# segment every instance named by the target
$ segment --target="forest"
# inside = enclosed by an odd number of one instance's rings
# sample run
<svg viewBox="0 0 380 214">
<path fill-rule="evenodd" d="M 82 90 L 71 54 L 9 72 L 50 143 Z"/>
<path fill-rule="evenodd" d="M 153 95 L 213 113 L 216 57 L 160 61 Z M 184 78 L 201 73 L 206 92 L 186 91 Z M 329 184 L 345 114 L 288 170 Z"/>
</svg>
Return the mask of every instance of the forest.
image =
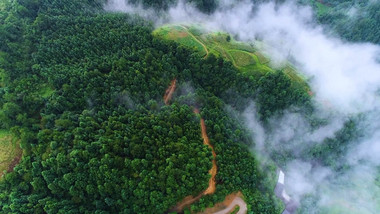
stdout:
<svg viewBox="0 0 380 214">
<path fill-rule="evenodd" d="M 380 39 L 378 35 L 380 34 L 380 15 L 378 11 L 380 10 L 380 1 L 364 1 L 346 0 L 342 1 L 330 0 L 317 1 L 307 0 L 300 0 L 301 3 L 311 5 L 315 10 L 317 21 L 330 29 L 331 29 L 339 36 L 349 41 L 360 42 L 371 42 L 376 44 L 380 44 Z"/>
<path fill-rule="evenodd" d="M 376 44 L 380 44 L 380 39 L 378 35 L 380 34 L 380 15 L 378 11 L 380 10 L 380 3 L 377 1 L 363 0 L 365 1 L 349 0 L 296 0 L 297 3 L 301 5 L 308 5 L 313 7 L 316 20 L 325 27 L 333 32 L 336 36 L 344 38 L 348 41 L 359 42 L 371 42 Z M 140 4 L 149 9 L 149 7 L 163 10 L 167 9 L 171 6 L 176 4 L 179 0 L 161 0 L 157 1 L 147 0 L 132 0 L 131 3 Z M 189 0 L 185 1 L 193 4 L 204 13 L 211 13 L 216 10 L 220 2 L 216 0 Z M 268 2 L 274 2 L 280 4 L 287 1 L 281 0 L 250 0 L 252 3 L 257 4 Z"/>
<path fill-rule="evenodd" d="M 227 90 L 234 87 L 248 96 L 254 97 L 258 88 L 266 92 L 266 79 L 276 78 L 278 82 L 288 81 L 282 73 L 263 76 L 259 82 L 240 75 L 229 63 L 211 56 L 204 61 L 190 51 L 171 42 L 158 40 L 151 35 L 152 26 L 137 17 L 121 14 L 102 13 L 101 2 L 88 1 L 12 1 L 12 4 L 2 0 L 1 21 L 1 45 L 2 97 L 1 126 L 20 138 L 23 157 L 12 173 L 7 173 L 1 182 L 1 210 L 6 213 L 89 213 L 163 213 L 186 195 L 196 194 L 205 188 L 212 157 L 209 149 L 202 145 L 197 119 L 187 102 L 190 98 L 201 110 L 217 152 L 219 169 L 217 193 L 192 206 L 192 210 L 201 210 L 222 199 L 228 193 L 239 190 L 243 191 L 247 201 L 255 202 L 250 208 L 259 212 L 275 213 L 275 207 L 272 199 L 267 193 L 268 185 L 264 183 L 256 161 L 246 148 L 251 142 L 237 122 L 228 117 L 223 110 L 223 103 L 228 101 Z M 168 84 L 175 77 L 181 82 L 191 84 L 197 91 L 167 107 L 163 104 L 162 97 Z M 281 111 L 286 105 L 286 97 L 283 105 L 271 106 L 262 99 L 263 121 L 269 114 Z M 238 78 L 254 87 L 241 87 Z M 284 90 L 292 90 L 286 84 Z M 268 89 L 268 95 L 274 92 Z"/>
<path fill-rule="evenodd" d="M 291 108 L 305 115 L 313 115 L 314 109 L 310 96 L 307 91 L 299 89 L 281 69 L 258 76 L 240 72 L 230 62 L 211 54 L 204 59 L 192 50 L 182 46 L 173 41 L 163 40 L 152 35 L 153 24 L 137 16 L 119 13 L 108 13 L 103 10 L 104 0 L 0 0 L 0 127 L 18 138 L 22 152 L 22 158 L 12 171 L 6 172 L 0 182 L 0 213 L 165 213 L 186 196 L 198 194 L 207 188 L 212 157 L 211 149 L 203 145 L 199 121 L 201 116 L 205 121 L 210 141 L 215 150 L 218 169 L 215 194 L 203 196 L 198 202 L 186 208 L 185 212 L 200 212 L 223 200 L 230 193 L 241 191 L 247 204 L 249 213 L 280 213 L 282 209 L 273 193 L 274 184 L 268 181 L 267 174 L 262 168 L 258 159 L 249 150 L 256 143 L 239 119 L 226 110 L 226 106 L 230 106 L 238 112 L 248 108 L 252 100 L 256 103 L 260 122 L 268 125 L 270 118 L 284 114 L 285 110 Z M 355 125 L 358 118 L 352 118 L 333 138 L 326 140 L 326 144 L 315 148 L 303 158 L 318 158 L 326 165 L 335 165 L 338 171 L 345 167 L 335 163 L 341 153 L 335 153 L 358 136 Z M 160 1 L 136 0 L 130 2 L 164 10 L 176 2 L 172 0 Z M 210 13 L 217 8 L 217 0 L 189 0 L 203 12 Z M 178 85 L 175 95 L 169 105 L 165 104 L 162 98 L 172 79 L 177 79 Z M 378 42 L 371 31 L 354 38 L 342 29 L 336 29 L 349 39 Z M 357 27 L 366 27 L 379 20 L 375 17 Z M 330 18 L 328 13 L 317 17 L 322 23 Z M 312 116 L 308 116 L 317 126 L 324 123 Z M 273 153 L 273 159 L 280 160 L 286 158 Z M 194 114 L 194 108 L 200 108 L 200 115 Z"/>
</svg>

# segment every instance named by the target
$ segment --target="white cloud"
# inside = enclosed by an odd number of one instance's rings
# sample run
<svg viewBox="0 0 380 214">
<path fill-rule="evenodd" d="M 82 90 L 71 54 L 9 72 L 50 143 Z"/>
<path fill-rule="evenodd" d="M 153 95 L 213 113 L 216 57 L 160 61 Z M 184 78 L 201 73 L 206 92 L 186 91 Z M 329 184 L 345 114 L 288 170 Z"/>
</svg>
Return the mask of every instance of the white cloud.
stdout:
<svg viewBox="0 0 380 214">
<path fill-rule="evenodd" d="M 290 161 L 287 165 L 286 169 L 288 193 L 297 199 L 301 199 L 304 194 L 316 194 L 322 199 L 318 202 L 320 206 L 330 206 L 334 204 L 347 205 L 349 210 L 359 210 L 363 213 L 379 213 L 379 200 L 373 197 L 379 196 L 379 187 L 375 183 L 376 166 L 380 165 L 380 115 L 380 98 L 375 94 L 378 90 L 380 85 L 380 67 L 379 60 L 380 46 L 368 43 L 348 43 L 332 37 L 325 35 L 322 28 L 313 22 L 311 9 L 307 7 L 299 7 L 292 3 L 277 5 L 270 3 L 255 5 L 248 0 L 236 1 L 222 0 L 220 8 L 213 14 L 207 15 L 200 13 L 192 6 L 182 2 L 171 8 L 163 15 L 151 10 L 146 10 L 127 4 L 122 0 L 112 0 L 106 5 L 106 10 L 117 11 L 134 12 L 155 21 L 156 25 L 180 22 L 200 23 L 210 30 L 222 30 L 238 36 L 240 40 L 251 41 L 259 38 L 267 44 L 264 51 L 269 54 L 274 62 L 279 62 L 291 58 L 300 72 L 308 77 L 312 77 L 310 84 L 318 102 L 329 103 L 329 107 L 322 109 L 325 104 L 321 104 L 319 115 L 323 118 L 328 118 L 330 123 L 314 131 L 307 120 L 300 115 L 289 112 L 282 118 L 274 118 L 271 126 L 274 131 L 269 133 L 260 125 L 253 106 L 244 113 L 247 125 L 253 132 L 257 146 L 256 151 L 266 152 L 268 142 L 274 150 L 280 145 L 287 150 L 293 151 L 296 157 L 310 146 L 304 143 L 320 143 L 341 128 L 347 116 L 361 112 L 371 112 L 364 122 L 365 135 L 350 148 L 345 158 L 350 169 L 341 174 L 335 174 L 327 167 L 322 167 L 315 163 L 311 163 L 299 160 Z"/>
</svg>

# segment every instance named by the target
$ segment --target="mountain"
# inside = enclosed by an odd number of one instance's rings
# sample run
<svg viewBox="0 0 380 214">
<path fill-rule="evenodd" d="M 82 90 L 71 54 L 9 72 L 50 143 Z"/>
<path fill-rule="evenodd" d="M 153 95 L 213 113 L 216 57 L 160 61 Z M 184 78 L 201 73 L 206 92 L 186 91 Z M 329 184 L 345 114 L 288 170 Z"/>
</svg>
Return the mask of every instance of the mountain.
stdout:
<svg viewBox="0 0 380 214">
<path fill-rule="evenodd" d="M 227 212 L 240 213 L 280 213 L 289 209 L 274 192 L 278 179 L 279 171 L 295 159 L 312 162 L 319 166 L 331 168 L 334 172 L 345 173 L 350 167 L 343 159 L 348 151 L 366 132 L 361 125 L 367 118 L 365 113 L 345 116 L 345 121 L 319 144 L 302 139 L 306 149 L 294 154 L 291 139 L 281 144 L 272 144 L 283 118 L 291 114 L 300 115 L 313 130 L 323 129 L 332 119 L 321 113 L 316 101 L 310 78 L 300 73 L 297 62 L 290 58 L 279 66 L 267 51 L 265 41 L 258 38 L 249 41 L 241 41 L 238 35 L 208 28 L 202 24 L 177 22 L 160 26 L 142 14 L 105 11 L 107 0 L 0 0 L 0 167 L 3 171 L 0 180 L 0 213 L 202 213 Z M 317 22 L 325 26 L 329 33 L 339 35 L 349 41 L 371 42 L 378 44 L 378 3 L 370 1 L 366 3 L 351 1 L 347 3 L 299 1 L 314 8 Z M 149 1 L 145 0 L 135 0 L 128 2 L 140 11 L 152 11 L 161 18 L 179 2 L 172 0 Z M 221 7 L 222 1 L 206 0 L 190 0 L 184 2 L 205 16 L 211 16 Z M 297 208 L 306 214 L 319 198 L 310 194 L 292 204 L 292 213 Z M 362 18 L 351 18 L 349 13 L 341 14 L 349 8 L 355 8 Z M 244 118 L 253 112 L 257 127 Z M 266 1 L 253 1 L 258 5 Z M 347 26 L 354 26 L 351 32 Z M 280 6 L 283 1 L 275 1 Z M 257 138 L 261 134 L 265 140 Z"/>
</svg>

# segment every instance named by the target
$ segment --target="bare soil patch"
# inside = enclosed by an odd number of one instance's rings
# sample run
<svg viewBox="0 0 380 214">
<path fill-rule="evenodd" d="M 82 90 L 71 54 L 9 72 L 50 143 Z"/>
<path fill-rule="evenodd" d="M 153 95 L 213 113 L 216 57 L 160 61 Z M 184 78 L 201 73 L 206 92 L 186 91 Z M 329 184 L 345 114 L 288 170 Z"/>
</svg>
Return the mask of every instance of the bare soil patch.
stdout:
<svg viewBox="0 0 380 214">
<path fill-rule="evenodd" d="M 168 105 L 170 100 L 171 100 L 173 94 L 176 88 L 176 79 L 173 79 L 171 82 L 171 83 L 167 89 L 163 98 L 164 99 L 164 103 L 167 105 Z"/>
</svg>

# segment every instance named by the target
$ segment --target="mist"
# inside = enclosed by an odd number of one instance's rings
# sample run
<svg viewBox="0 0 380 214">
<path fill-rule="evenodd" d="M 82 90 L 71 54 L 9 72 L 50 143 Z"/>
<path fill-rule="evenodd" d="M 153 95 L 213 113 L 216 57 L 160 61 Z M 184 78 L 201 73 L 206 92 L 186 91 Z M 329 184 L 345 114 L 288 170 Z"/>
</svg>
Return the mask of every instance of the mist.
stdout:
<svg viewBox="0 0 380 214">
<path fill-rule="evenodd" d="M 345 213 L 380 213 L 380 185 L 376 183 L 380 164 L 380 101 L 379 95 L 380 77 L 380 46 L 369 43 L 349 43 L 325 33 L 324 29 L 315 22 L 311 8 L 297 5 L 291 1 L 277 5 L 273 3 L 255 4 L 245 0 L 231 3 L 232 1 L 220 1 L 220 6 L 213 14 L 207 15 L 200 12 L 194 7 L 181 1 L 166 12 L 162 13 L 129 4 L 122 0 L 110 0 L 104 8 L 109 11 L 135 13 L 153 21 L 156 26 L 173 23 L 200 23 L 208 30 L 212 31 L 216 30 L 228 32 L 237 39 L 255 44 L 260 41 L 262 51 L 270 58 L 273 65 L 279 67 L 286 61 L 291 61 L 300 73 L 308 79 L 313 93 L 317 117 L 324 119 L 328 122 L 316 130 L 303 115 L 290 110 L 280 117 L 271 118 L 268 130 L 260 123 L 253 103 L 243 114 L 247 128 L 251 130 L 256 145 L 255 151 L 269 159 L 273 153 L 289 152 L 292 157 L 281 164 L 286 175 L 285 186 L 290 196 L 299 202 L 312 197 L 314 202 L 301 212 L 317 213 L 327 207 L 343 209 Z M 316 162 L 302 159 L 302 155 L 315 145 L 322 144 L 326 138 L 333 138 L 336 132 L 340 130 L 349 119 L 359 114 L 366 115 L 359 125 L 363 135 L 348 147 L 346 154 L 339 161 L 344 162 L 348 169 L 338 173 L 332 168 Z M 355 17 L 355 8 L 351 9 L 350 16 Z"/>
</svg>

